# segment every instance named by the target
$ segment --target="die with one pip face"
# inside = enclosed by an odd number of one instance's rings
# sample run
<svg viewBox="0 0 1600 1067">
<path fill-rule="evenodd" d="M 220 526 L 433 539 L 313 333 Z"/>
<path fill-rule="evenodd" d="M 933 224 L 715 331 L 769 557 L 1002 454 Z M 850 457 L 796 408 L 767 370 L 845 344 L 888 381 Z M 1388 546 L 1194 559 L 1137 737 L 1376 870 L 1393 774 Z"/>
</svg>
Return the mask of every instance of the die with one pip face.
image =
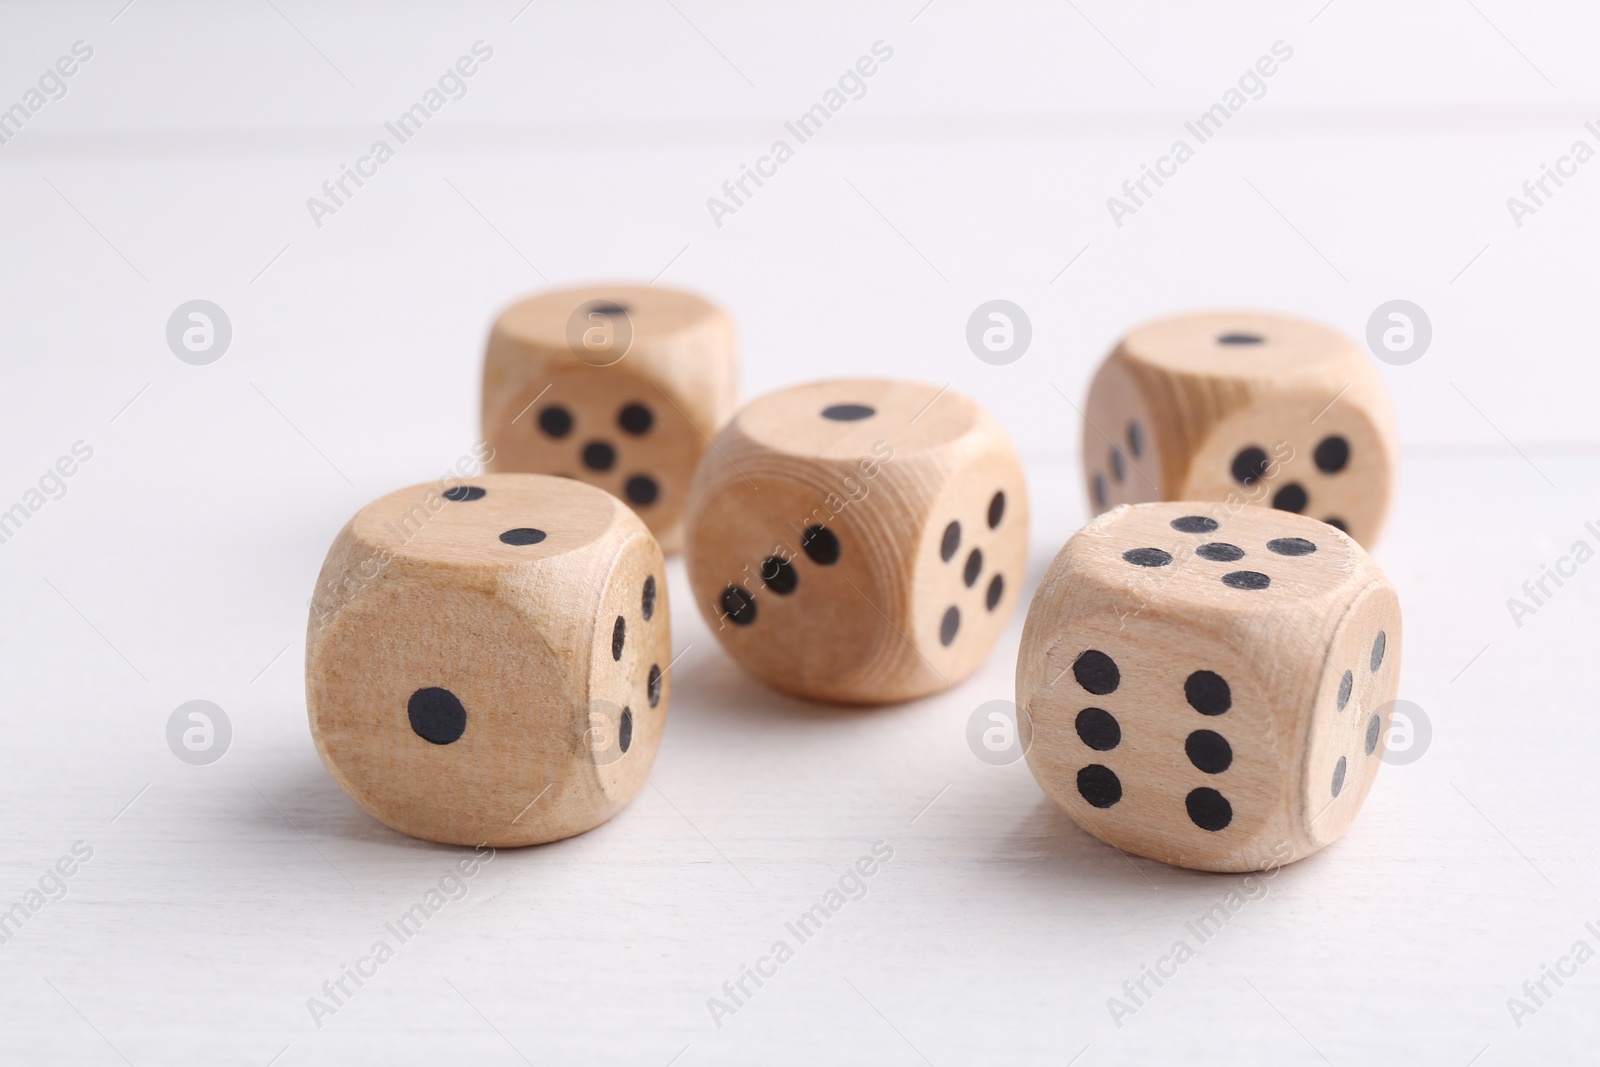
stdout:
<svg viewBox="0 0 1600 1067">
<path fill-rule="evenodd" d="M 1376 564 L 1350 537 L 1319 521 L 1267 509 L 1186 502 L 1122 506 L 1092 521 L 1067 542 L 1049 569 L 1028 612 L 1017 667 L 1018 726 L 1030 766 L 1045 791 L 1086 831 L 1122 850 L 1185 867 L 1234 873 L 1264 869 L 1302 858 L 1339 838 L 1355 818 L 1377 773 L 1400 668 L 1400 615 L 1395 591 Z"/>
<path fill-rule="evenodd" d="M 1382 378 L 1366 353 L 1340 331 L 1313 321 L 1261 312 L 1220 312 L 1175 316 L 1142 325 L 1126 335 L 1099 368 L 1089 390 L 1083 430 L 1084 475 L 1095 514 L 1120 504 L 1165 500 L 1195 500 L 1258 504 L 1314 517 L 1337 527 L 1370 549 L 1385 522 L 1395 479 L 1397 448 L 1392 409 Z"/>
<path fill-rule="evenodd" d="M 733 411 L 736 395 L 736 344 L 732 320 L 720 309 L 694 294 L 651 286 L 609 285 L 540 293 L 505 309 L 493 326 L 485 359 L 482 404 L 483 437 L 493 449 L 490 470 L 542 473 L 576 478 L 612 492 L 635 509 L 667 552 L 678 550 L 687 486 L 707 443 Z"/>
<path fill-rule="evenodd" d="M 969 398 L 920 383 L 878 380 L 815 382 L 759 397 L 737 413 L 707 454 L 695 476 L 686 526 L 686 563 L 695 600 L 727 652 L 751 673 L 776 688 L 811 699 L 860 704 L 906 700 L 948 687 L 971 673 L 987 657 L 1018 599 L 1027 552 L 1028 501 L 1021 463 L 997 420 Z"/>
<path fill-rule="evenodd" d="M 339 533 L 321 570 L 308 633 L 306 669 L 309 721 L 320 757 L 336 781 L 368 813 L 403 833 L 437 842 L 508 847 L 557 840 L 595 827 L 620 810 L 641 790 L 657 751 L 667 710 L 670 633 L 662 553 L 642 521 L 610 494 L 572 480 L 525 474 L 488 474 L 452 484 L 414 486 L 387 495 L 363 507 Z"/>
</svg>

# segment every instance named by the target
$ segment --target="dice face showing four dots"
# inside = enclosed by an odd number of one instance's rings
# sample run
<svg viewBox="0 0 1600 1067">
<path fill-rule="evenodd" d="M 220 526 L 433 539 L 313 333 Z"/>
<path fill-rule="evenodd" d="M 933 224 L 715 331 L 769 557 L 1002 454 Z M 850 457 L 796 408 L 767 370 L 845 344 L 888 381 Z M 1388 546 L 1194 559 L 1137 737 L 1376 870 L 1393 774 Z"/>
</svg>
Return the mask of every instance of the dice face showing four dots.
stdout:
<svg viewBox="0 0 1600 1067">
<path fill-rule="evenodd" d="M 1178 316 L 1146 324 L 1129 333 L 1100 367 L 1090 389 L 1082 438 L 1086 483 L 1095 514 L 1119 504 L 1178 499 L 1257 504 L 1317 518 L 1344 531 L 1369 548 L 1375 542 L 1386 517 L 1394 481 L 1397 452 L 1391 407 L 1383 382 L 1369 357 L 1352 341 L 1329 326 L 1290 317 L 1251 311 Z"/>
<path fill-rule="evenodd" d="M 572 480 L 525 474 L 486 474 L 456 484 L 416 486 L 389 494 L 364 507 L 342 530 L 326 558 L 314 600 L 307 650 L 307 699 L 312 731 L 322 761 L 346 792 L 369 813 L 397 830 L 428 840 L 465 845 L 516 846 L 568 837 L 606 821 L 642 788 L 658 747 L 669 702 L 670 617 L 660 547 L 639 519 L 611 495 Z"/>
<path fill-rule="evenodd" d="M 918 383 L 876 380 L 815 382 L 764 396 L 739 411 L 708 452 L 695 477 L 686 527 L 686 562 L 694 597 L 717 637 L 736 661 L 771 686 L 809 698 L 848 703 L 878 703 L 909 699 L 948 687 L 972 672 L 989 653 L 1017 601 L 1026 557 L 1028 502 L 1020 460 L 994 418 L 965 396 Z"/>
<path fill-rule="evenodd" d="M 639 514 L 669 552 L 678 546 L 687 487 L 708 440 L 732 412 L 735 395 L 735 343 L 732 323 L 720 309 L 692 294 L 645 286 L 608 286 L 542 293 L 506 309 L 495 323 L 486 355 L 482 412 L 484 440 L 492 447 L 491 470 L 533 472 L 576 478 L 614 493 Z"/>
<path fill-rule="evenodd" d="M 1377 566 L 1351 538 L 1316 520 L 1262 508 L 1186 502 L 1122 506 L 1093 521 L 1070 540 L 1052 564 L 1028 612 L 1017 668 L 1019 723 L 1030 766 L 1046 792 L 1087 831 L 1123 850 L 1186 867 L 1222 871 L 1253 871 L 1299 859 L 1341 837 L 1360 809 L 1378 768 L 1400 668 L 1400 619 L 1396 594 Z"/>
</svg>

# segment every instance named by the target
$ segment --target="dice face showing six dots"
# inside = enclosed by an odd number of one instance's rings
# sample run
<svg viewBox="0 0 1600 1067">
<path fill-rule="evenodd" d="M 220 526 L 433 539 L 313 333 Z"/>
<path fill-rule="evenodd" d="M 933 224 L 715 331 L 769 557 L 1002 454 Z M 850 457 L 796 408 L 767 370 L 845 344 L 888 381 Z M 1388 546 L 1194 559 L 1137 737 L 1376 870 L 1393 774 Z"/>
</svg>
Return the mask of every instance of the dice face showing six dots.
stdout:
<svg viewBox="0 0 1600 1067">
<path fill-rule="evenodd" d="M 732 324 L 724 312 L 695 295 L 647 286 L 607 286 L 542 293 L 506 309 L 495 323 L 486 355 L 482 412 L 484 438 L 493 450 L 490 466 L 495 471 L 524 471 L 576 478 L 614 493 L 636 511 L 669 552 L 678 546 L 688 483 L 708 441 L 732 412 L 735 396 L 735 342 Z"/>
<path fill-rule="evenodd" d="M 1395 592 L 1377 566 L 1351 538 L 1316 520 L 1260 508 L 1187 502 L 1126 505 L 1098 518 L 1069 540 L 1050 568 L 1028 612 L 1017 669 L 1019 723 L 1030 766 L 1046 792 L 1087 831 L 1125 851 L 1190 868 L 1240 872 L 1277 866 L 1309 854 L 1341 837 L 1360 809 L 1378 768 L 1400 668 L 1400 616 Z"/>
<path fill-rule="evenodd" d="M 1091 505 L 1097 514 L 1119 504 L 1178 499 L 1257 504 L 1321 519 L 1371 547 L 1383 526 L 1393 488 L 1397 453 L 1390 402 L 1379 373 L 1356 343 L 1328 326 L 1290 317 L 1251 311 L 1178 316 L 1147 324 L 1129 333 L 1100 367 L 1090 389 L 1083 435 L 1085 474 Z"/>
<path fill-rule="evenodd" d="M 364 507 L 342 530 L 326 558 L 313 603 L 307 650 L 307 699 L 312 731 L 322 762 L 363 809 L 397 830 L 427 840 L 466 845 L 518 846 L 564 838 L 602 824 L 641 790 L 659 745 L 669 699 L 670 630 L 661 549 L 640 520 L 611 495 L 572 480 L 525 474 L 485 474 L 457 484 L 416 486 L 389 494 Z"/>
<path fill-rule="evenodd" d="M 694 597 L 719 640 L 737 662 L 774 687 L 805 697 L 847 703 L 878 703 L 909 699 L 948 687 L 971 673 L 990 652 L 1017 600 L 1026 558 L 1028 502 L 1021 464 L 997 422 L 973 401 L 938 387 L 899 381 L 847 380 L 812 383 L 763 396 L 738 412 L 701 463 L 693 484 L 686 528 L 686 561 Z"/>
</svg>

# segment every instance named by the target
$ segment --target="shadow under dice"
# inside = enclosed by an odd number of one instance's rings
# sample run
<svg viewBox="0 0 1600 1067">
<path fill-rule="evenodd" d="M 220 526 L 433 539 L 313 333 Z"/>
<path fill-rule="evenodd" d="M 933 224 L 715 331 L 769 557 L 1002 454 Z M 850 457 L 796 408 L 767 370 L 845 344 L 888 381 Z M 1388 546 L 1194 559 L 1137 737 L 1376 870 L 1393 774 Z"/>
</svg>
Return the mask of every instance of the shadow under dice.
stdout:
<svg viewBox="0 0 1600 1067">
<path fill-rule="evenodd" d="M 422 485 L 392 493 L 366 506 L 340 531 L 320 575 L 308 633 L 306 701 L 320 758 L 341 787 L 367 812 L 397 830 L 425 839 L 463 845 L 518 846 L 568 837 L 605 822 L 641 790 L 659 745 L 667 707 L 670 636 L 661 551 L 643 524 L 612 496 L 558 477 L 484 475 L 450 486 Z"/>
<path fill-rule="evenodd" d="M 486 354 L 483 399 L 483 433 L 493 450 L 489 466 L 496 471 L 529 471 L 578 479 L 613 493 L 636 510 L 668 552 L 678 548 L 687 487 L 708 440 L 733 411 L 736 354 L 732 323 L 720 309 L 694 295 L 655 287 L 607 286 L 542 293 L 506 309 L 496 322 Z"/>
<path fill-rule="evenodd" d="M 1027 500 L 1021 466 L 997 422 L 968 398 L 917 383 L 850 380 L 813 383 L 761 397 L 742 410 L 718 438 L 696 474 L 687 522 L 686 559 L 696 601 L 724 647 L 740 664 L 771 686 L 806 697 L 848 703 L 875 703 L 909 699 L 956 684 L 985 659 L 1014 607 L 1026 556 Z"/>
<path fill-rule="evenodd" d="M 1090 388 L 1083 434 L 1085 477 L 1092 508 L 1098 514 L 1118 504 L 1180 499 L 1254 504 L 1314 517 L 1346 532 L 1368 547 L 1374 543 L 1388 514 L 1397 456 L 1391 406 L 1379 372 L 1356 343 L 1330 327 L 1292 317 L 1254 312 L 1222 312 L 1172 317 L 1147 324 L 1127 334 L 1100 367 Z"/>
<path fill-rule="evenodd" d="M 1305 518 L 1242 507 L 1236 514 L 1194 503 L 1136 505 L 1101 516 L 1068 542 L 1051 567 L 1029 612 L 1018 662 L 1018 697 L 1029 764 L 1046 792 L 1090 833 L 1126 851 L 1186 867 L 1223 871 L 1261 870 L 1299 859 L 1339 838 L 1354 820 L 1377 772 L 1387 711 L 1399 681 L 1399 608 L 1392 587 L 1360 547 L 1339 532 Z"/>
</svg>

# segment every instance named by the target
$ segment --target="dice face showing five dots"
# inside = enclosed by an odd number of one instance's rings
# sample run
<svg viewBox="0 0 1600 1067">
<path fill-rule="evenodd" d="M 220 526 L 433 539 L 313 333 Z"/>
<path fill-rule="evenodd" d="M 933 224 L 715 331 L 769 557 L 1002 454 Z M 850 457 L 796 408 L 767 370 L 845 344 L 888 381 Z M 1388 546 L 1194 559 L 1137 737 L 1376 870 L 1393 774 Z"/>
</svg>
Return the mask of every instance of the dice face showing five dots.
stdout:
<svg viewBox="0 0 1600 1067">
<path fill-rule="evenodd" d="M 744 668 L 776 688 L 809 698 L 848 703 L 878 703 L 909 699 L 948 687 L 971 673 L 990 652 L 1017 601 L 1026 557 L 1028 502 L 1021 464 L 999 424 L 977 404 L 959 394 L 918 383 L 876 380 L 814 382 L 761 397 L 738 412 L 707 453 L 693 484 L 686 528 L 686 563 L 695 600 L 724 647 Z"/>
<path fill-rule="evenodd" d="M 1384 524 L 1393 487 L 1397 454 L 1392 411 L 1384 384 L 1370 358 L 1351 340 L 1330 327 L 1297 318 L 1254 312 L 1220 312 L 1172 317 L 1143 325 L 1125 336 L 1097 372 L 1090 389 L 1083 432 L 1085 476 L 1092 509 L 1098 514 L 1118 504 L 1166 500 L 1194 500 L 1257 504 L 1321 519 L 1371 547 Z"/>
<path fill-rule="evenodd" d="M 465 845 L 516 846 L 564 838 L 604 823 L 642 788 L 659 744 L 669 699 L 670 633 L 661 549 L 640 520 L 610 494 L 571 480 L 526 474 L 487 474 L 454 484 L 416 486 L 389 494 L 364 507 L 337 536 L 318 581 L 308 634 L 307 697 L 312 732 L 322 761 L 346 792 L 369 813 L 397 830 L 423 839 Z"/>
<path fill-rule="evenodd" d="M 494 324 L 485 361 L 482 413 L 484 439 L 492 449 L 490 470 L 535 472 L 576 478 L 614 493 L 639 514 L 668 552 L 677 549 L 688 484 L 707 442 L 732 413 L 736 383 L 736 351 L 732 322 L 722 310 L 692 294 L 648 286 L 606 286 L 541 293 L 506 309 Z"/>
<path fill-rule="evenodd" d="M 1019 723 L 1030 766 L 1046 792 L 1087 831 L 1125 851 L 1191 868 L 1240 872 L 1278 866 L 1309 854 L 1342 836 L 1360 809 L 1378 768 L 1399 673 L 1400 623 L 1397 597 L 1381 570 L 1351 538 L 1317 521 L 1268 509 L 1185 502 L 1122 506 L 1093 521 L 1070 540 L 1053 562 L 1028 612 L 1017 668 Z"/>
</svg>

